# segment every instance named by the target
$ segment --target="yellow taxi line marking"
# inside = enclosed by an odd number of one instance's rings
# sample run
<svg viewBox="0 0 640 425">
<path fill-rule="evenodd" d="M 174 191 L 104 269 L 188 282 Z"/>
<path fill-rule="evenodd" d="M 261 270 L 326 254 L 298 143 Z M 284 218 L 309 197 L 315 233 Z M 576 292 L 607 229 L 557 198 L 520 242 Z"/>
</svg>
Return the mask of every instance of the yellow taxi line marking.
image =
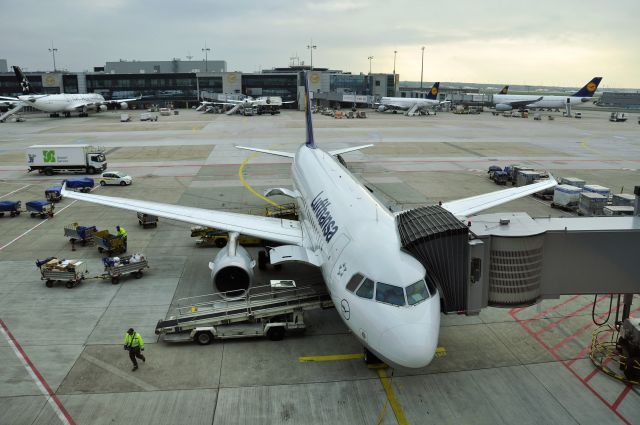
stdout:
<svg viewBox="0 0 640 425">
<path fill-rule="evenodd" d="M 240 166 L 238 171 L 238 175 L 240 180 L 245 187 L 253 194 L 257 197 L 267 202 L 272 205 L 278 207 L 280 205 L 267 198 L 257 192 L 248 184 L 244 178 L 243 173 L 244 168 L 250 159 L 257 155 L 251 155 L 245 159 Z"/>
<path fill-rule="evenodd" d="M 583 148 L 599 155 L 600 155 L 604 154 L 600 151 L 596 149 L 591 147 L 588 145 L 588 141 L 593 137 L 591 135 L 580 140 L 580 144 Z"/>
<path fill-rule="evenodd" d="M 340 355 L 336 355 L 314 356 L 298 357 L 299 362 L 318 362 L 329 361 L 350 360 L 359 359 L 363 358 L 363 354 L 344 354 Z"/>
<path fill-rule="evenodd" d="M 385 391 L 389 404 L 390 404 L 396 418 L 397 423 L 400 425 L 408 425 L 409 423 L 400 404 L 396 398 L 392 387 L 391 378 L 387 377 L 386 370 L 381 368 L 382 369 L 377 369 L 378 375 Z"/>
</svg>

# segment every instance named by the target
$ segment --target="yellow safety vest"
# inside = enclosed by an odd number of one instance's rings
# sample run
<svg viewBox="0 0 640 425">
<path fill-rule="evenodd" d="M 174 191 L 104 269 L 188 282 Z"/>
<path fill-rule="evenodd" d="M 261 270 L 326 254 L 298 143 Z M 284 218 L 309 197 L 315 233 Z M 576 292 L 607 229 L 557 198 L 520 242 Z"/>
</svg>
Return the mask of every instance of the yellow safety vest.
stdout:
<svg viewBox="0 0 640 425">
<path fill-rule="evenodd" d="M 118 232 L 118 236 L 122 237 L 124 237 L 122 238 L 127 237 L 127 233 L 125 229 L 122 227 L 120 227 L 120 230 Z"/>
<path fill-rule="evenodd" d="M 134 348 L 137 347 L 144 348 L 144 342 L 141 336 L 138 332 L 134 332 L 134 334 L 130 335 L 126 332 L 124 341 L 126 346 L 129 346 Z"/>
</svg>

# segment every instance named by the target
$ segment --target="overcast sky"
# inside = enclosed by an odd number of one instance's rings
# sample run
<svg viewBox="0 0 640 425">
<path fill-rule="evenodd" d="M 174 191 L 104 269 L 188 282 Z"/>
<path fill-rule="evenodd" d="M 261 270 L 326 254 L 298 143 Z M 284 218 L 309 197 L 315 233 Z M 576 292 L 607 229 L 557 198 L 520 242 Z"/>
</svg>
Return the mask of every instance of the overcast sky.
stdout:
<svg viewBox="0 0 640 425">
<path fill-rule="evenodd" d="M 205 44 L 210 48 L 209 59 L 227 60 L 228 70 L 252 71 L 287 66 L 294 55 L 309 65 L 310 57 L 307 47 L 311 38 L 317 47 L 313 55 L 313 65 L 357 73 L 369 71 L 369 56 L 373 56 L 372 71 L 392 73 L 394 54 L 397 50 L 396 70 L 402 80 L 420 81 L 421 46 L 425 46 L 424 63 L 424 81 L 449 81 L 510 84 L 581 86 L 594 76 L 604 76 L 602 87 L 640 88 L 640 2 L 636 0 L 602 1 L 546 0 L 526 1 L 513 0 L 393 1 L 334 0 L 298 1 L 273 0 L 255 1 L 174 0 L 14 1 L 3 0 L 0 4 L 0 26 L 3 36 L 0 58 L 7 58 L 9 66 L 20 65 L 32 71 L 52 69 L 51 42 L 57 49 L 56 66 L 73 71 L 88 70 L 119 59 L 154 60 L 186 59 L 189 54 L 196 60 L 205 58 L 201 50 Z"/>
</svg>

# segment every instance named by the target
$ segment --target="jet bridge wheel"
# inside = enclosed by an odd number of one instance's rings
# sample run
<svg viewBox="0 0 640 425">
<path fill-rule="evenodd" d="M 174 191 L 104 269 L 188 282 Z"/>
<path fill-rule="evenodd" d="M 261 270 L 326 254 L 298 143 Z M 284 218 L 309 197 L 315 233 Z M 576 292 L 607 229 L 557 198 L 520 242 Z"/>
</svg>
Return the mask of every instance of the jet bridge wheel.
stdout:
<svg viewBox="0 0 640 425">
<path fill-rule="evenodd" d="M 282 326 L 275 326 L 277 327 L 272 327 L 268 330 L 266 336 L 267 334 L 268 339 L 272 340 L 273 341 L 279 341 L 283 339 L 285 335 L 285 328 Z"/>
<path fill-rule="evenodd" d="M 213 334 L 209 331 L 201 331 L 196 333 L 194 340 L 197 344 L 202 345 L 210 345 L 213 340 Z"/>
</svg>

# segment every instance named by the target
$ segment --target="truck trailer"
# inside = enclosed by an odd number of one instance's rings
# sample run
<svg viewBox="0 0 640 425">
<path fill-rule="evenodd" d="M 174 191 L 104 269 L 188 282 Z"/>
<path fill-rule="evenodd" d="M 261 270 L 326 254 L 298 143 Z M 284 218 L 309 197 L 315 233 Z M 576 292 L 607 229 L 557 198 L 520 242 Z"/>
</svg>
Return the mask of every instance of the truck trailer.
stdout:
<svg viewBox="0 0 640 425">
<path fill-rule="evenodd" d="M 82 173 L 95 174 L 106 170 L 107 165 L 104 148 L 97 147 L 84 144 L 78 144 L 76 145 L 34 145 L 27 148 L 26 153 L 28 172 L 37 171 L 42 174 L 43 173 L 49 176 L 55 173 Z"/>
</svg>

